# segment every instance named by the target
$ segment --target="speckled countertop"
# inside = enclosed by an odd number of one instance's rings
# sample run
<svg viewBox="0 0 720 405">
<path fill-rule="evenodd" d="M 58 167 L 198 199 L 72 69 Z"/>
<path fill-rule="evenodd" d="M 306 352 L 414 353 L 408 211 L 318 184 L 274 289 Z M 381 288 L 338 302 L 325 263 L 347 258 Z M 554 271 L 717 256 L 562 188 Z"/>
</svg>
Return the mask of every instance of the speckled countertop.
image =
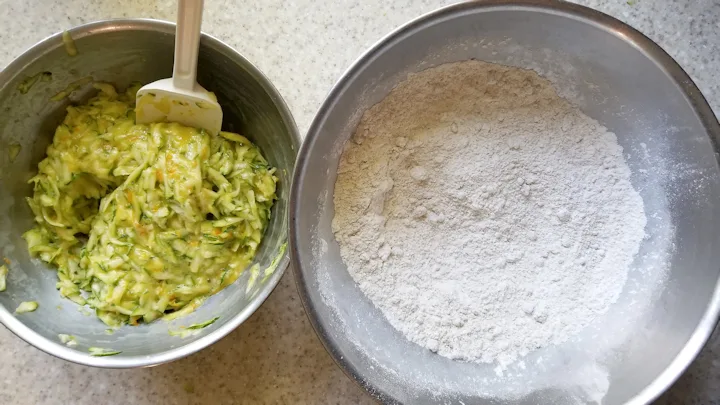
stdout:
<svg viewBox="0 0 720 405">
<path fill-rule="evenodd" d="M 219 404 L 368 404 L 373 402 L 337 368 L 314 334 L 301 306 L 289 269 L 281 283 L 262 307 L 244 324 L 225 339 L 198 354 L 171 364 L 148 369 L 126 370 L 101 370 L 71 364 L 47 355 L 29 346 L 0 326 L 0 404 Z M 425 0 L 348 0 L 323 3 L 310 0 L 241 2 L 236 0 L 207 0 L 203 29 L 236 48 L 268 75 L 288 102 L 303 134 L 306 130 L 314 113 L 335 81 L 357 56 L 386 33 L 412 18 L 450 2 Z M 720 3 L 716 0 L 588 0 L 579 2 L 610 14 L 634 26 L 660 44 L 689 72 L 716 112 L 720 110 Z M 174 20 L 175 0 L 0 0 L 0 66 L 5 66 L 25 49 L 50 34 L 90 21 L 118 17 L 143 17 Z M 720 404 L 720 332 L 716 331 L 713 339 L 690 369 L 658 403 L 664 404 Z"/>
</svg>

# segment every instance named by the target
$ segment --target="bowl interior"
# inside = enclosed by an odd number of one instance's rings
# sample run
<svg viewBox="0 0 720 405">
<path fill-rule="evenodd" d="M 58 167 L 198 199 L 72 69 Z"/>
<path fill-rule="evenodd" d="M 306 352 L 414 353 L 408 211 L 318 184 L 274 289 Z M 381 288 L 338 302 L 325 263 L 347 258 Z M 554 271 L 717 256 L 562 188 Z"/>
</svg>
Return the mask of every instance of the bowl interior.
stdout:
<svg viewBox="0 0 720 405">
<path fill-rule="evenodd" d="M 720 234 L 720 205 L 720 174 L 714 146 L 719 127 L 707 104 L 680 68 L 662 51 L 637 32 L 607 16 L 573 5 L 546 6 L 547 2 L 521 2 L 511 6 L 490 2 L 453 6 L 416 21 L 391 35 L 357 62 L 334 89 L 314 121 L 303 146 L 293 185 L 291 223 L 292 254 L 300 291 L 312 321 L 329 351 L 347 372 L 381 400 L 405 403 L 593 403 L 648 402 L 666 388 L 693 358 L 713 328 L 717 318 Z M 335 174 L 344 143 L 348 140 L 365 109 L 384 98 L 395 85 L 409 74 L 438 64 L 473 59 L 532 69 L 554 82 L 560 93 L 616 134 L 632 171 L 632 182 L 643 198 L 648 219 L 647 234 L 618 303 L 580 335 L 562 346 L 537 350 L 500 375 L 492 365 L 453 362 L 405 340 L 361 292 L 342 262 L 331 228 Z"/>
<path fill-rule="evenodd" d="M 96 92 L 89 84 L 81 87 L 68 98 L 54 102 L 49 99 L 77 80 L 88 77 L 124 88 L 134 81 L 145 83 L 171 76 L 174 44 L 174 25 L 155 21 L 112 21 L 80 27 L 71 31 L 79 52 L 74 58 L 67 55 L 59 34 L 44 41 L 9 66 L 0 76 L 0 173 L 0 256 L 11 260 L 8 290 L 0 295 L 0 319 L 20 336 L 44 350 L 68 359 L 89 364 L 112 366 L 138 366 L 167 361 L 196 351 L 225 335 L 249 316 L 261 304 L 277 283 L 289 261 L 284 249 L 287 238 L 287 207 L 290 179 L 299 142 L 294 122 L 278 93 L 261 73 L 242 57 L 215 39 L 205 36 L 201 39 L 198 82 L 216 94 L 224 112 L 223 128 L 244 134 L 259 146 L 268 160 L 279 170 L 278 200 L 273 209 L 272 218 L 255 260 L 261 270 L 256 282 L 249 284 L 250 272 L 245 272 L 237 282 L 211 298 L 193 314 L 170 323 L 163 321 L 137 327 L 123 327 L 111 335 L 105 333 L 106 327 L 92 312 L 60 297 L 55 287 L 56 273 L 39 260 L 30 258 L 21 234 L 33 226 L 33 218 L 24 198 L 31 195 L 32 189 L 26 182 L 34 175 L 68 104 L 84 102 Z M 218 315 L 220 319 L 194 336 L 183 338 L 168 335 L 168 331 L 187 325 L 208 320 Z M 28 77 L 44 71 L 52 72 L 52 81 L 38 81 L 25 95 L 18 92 L 18 85 Z M 28 300 L 37 300 L 41 306 L 36 312 L 15 317 L 11 314 L 19 303 Z M 121 355 L 94 359 L 86 354 L 90 345 L 122 351 Z M 73 350 L 60 345 L 56 336 L 61 333 L 76 335 L 79 345 Z M 6 152 L 12 142 L 21 145 L 20 153 L 13 163 Z M 264 273 L 277 257 L 278 261 L 274 272 Z"/>
</svg>

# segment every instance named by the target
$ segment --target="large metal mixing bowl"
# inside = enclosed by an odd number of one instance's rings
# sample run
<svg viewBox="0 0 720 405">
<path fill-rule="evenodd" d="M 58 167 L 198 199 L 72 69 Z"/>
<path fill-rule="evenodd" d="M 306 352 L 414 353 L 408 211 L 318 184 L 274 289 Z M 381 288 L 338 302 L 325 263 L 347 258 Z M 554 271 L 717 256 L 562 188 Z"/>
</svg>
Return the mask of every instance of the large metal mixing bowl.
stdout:
<svg viewBox="0 0 720 405">
<path fill-rule="evenodd" d="M 209 299 L 193 314 L 170 323 L 161 320 L 148 325 L 121 328 L 110 336 L 104 332 L 108 328 L 87 309 L 80 311 L 77 305 L 61 297 L 55 287 L 57 274 L 38 260 L 29 258 L 26 244 L 20 235 L 33 226 L 33 218 L 24 198 L 31 195 L 32 189 L 26 182 L 37 172 L 37 163 L 42 159 L 68 104 L 87 100 L 95 91 L 87 83 L 68 98 L 57 101 L 49 100 L 74 82 L 87 77 L 112 83 L 122 88 L 134 81 L 148 83 L 172 75 L 175 24 L 149 20 L 116 20 L 88 24 L 69 31 L 79 51 L 78 56 L 70 57 L 64 48 L 61 34 L 55 35 L 32 47 L 0 73 L 0 221 L 0 256 L 11 260 L 7 292 L 0 293 L 0 321 L 17 335 L 45 352 L 77 363 L 106 367 L 139 367 L 168 362 L 196 352 L 225 336 L 250 316 L 264 301 L 279 281 L 289 261 L 284 245 L 287 238 L 287 217 L 289 186 L 300 138 L 293 118 L 278 92 L 261 72 L 234 50 L 211 36 L 202 35 L 198 71 L 201 85 L 216 93 L 224 112 L 224 128 L 244 134 L 257 144 L 271 163 L 279 169 L 278 200 L 273 210 L 271 221 L 255 260 L 262 270 L 269 268 L 274 259 L 279 258 L 273 274 L 261 273 L 252 288 L 248 288 L 250 272 L 245 272 L 237 282 Z M 167 333 L 183 326 L 208 320 L 218 315 L 218 320 L 196 335 L 183 338 Z M 44 71 L 52 72 L 52 80 L 36 82 L 25 95 L 18 91 L 18 85 L 29 77 Z M 41 307 L 33 313 L 14 316 L 13 312 L 21 301 L 38 300 Z M 87 351 L 92 346 L 117 350 L 123 353 L 110 357 L 91 357 Z M 58 339 L 58 333 L 75 335 L 79 344 L 75 349 L 64 346 Z M 15 161 L 11 162 L 7 152 L 12 143 L 21 144 L 21 150 Z"/>
<path fill-rule="evenodd" d="M 453 5 L 421 17 L 387 36 L 360 58 L 340 79 L 318 112 L 300 151 L 291 193 L 290 234 L 293 265 L 300 295 L 320 339 L 343 370 L 381 401 L 393 403 L 500 404 L 649 403 L 673 383 L 695 357 L 714 329 L 720 307 L 720 203 L 720 172 L 717 159 L 718 122 L 700 92 L 674 60 L 648 38 L 614 18 L 581 6 L 548 0 L 490 1 Z M 648 216 L 647 236 L 633 265 L 625 289 L 606 316 L 596 319 L 583 333 L 565 344 L 535 351 L 500 375 L 489 365 L 457 362 L 441 357 L 404 339 L 362 293 L 343 264 L 331 229 L 334 184 L 339 157 L 364 110 L 384 98 L 407 74 L 447 62 L 475 59 L 533 69 L 553 81 L 560 92 L 617 135 L 632 171 L 632 182 L 642 196 Z"/>
</svg>

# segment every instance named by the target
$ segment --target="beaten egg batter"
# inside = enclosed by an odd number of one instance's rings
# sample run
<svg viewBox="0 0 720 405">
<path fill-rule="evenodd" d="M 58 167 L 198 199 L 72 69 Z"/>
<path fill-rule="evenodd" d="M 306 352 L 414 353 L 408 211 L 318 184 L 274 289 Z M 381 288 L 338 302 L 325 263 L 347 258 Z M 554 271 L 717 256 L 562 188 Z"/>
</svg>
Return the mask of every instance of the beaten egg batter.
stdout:
<svg viewBox="0 0 720 405">
<path fill-rule="evenodd" d="M 68 114 L 56 131 L 46 158 L 39 163 L 37 175 L 31 179 L 35 190 L 28 203 L 35 215 L 36 226 L 24 234 L 31 254 L 57 267 L 59 293 L 81 305 L 86 304 L 95 309 L 98 317 L 108 325 L 115 326 L 126 323 L 150 322 L 164 315 L 190 312 L 206 298 L 234 282 L 252 260 L 268 223 L 276 196 L 276 169 L 270 166 L 256 146 L 243 136 L 225 131 L 215 136 L 204 131 L 174 123 L 135 124 L 134 101 L 139 85 L 119 94 L 110 84 L 96 83 L 99 94 L 85 105 L 68 107 Z"/>
</svg>

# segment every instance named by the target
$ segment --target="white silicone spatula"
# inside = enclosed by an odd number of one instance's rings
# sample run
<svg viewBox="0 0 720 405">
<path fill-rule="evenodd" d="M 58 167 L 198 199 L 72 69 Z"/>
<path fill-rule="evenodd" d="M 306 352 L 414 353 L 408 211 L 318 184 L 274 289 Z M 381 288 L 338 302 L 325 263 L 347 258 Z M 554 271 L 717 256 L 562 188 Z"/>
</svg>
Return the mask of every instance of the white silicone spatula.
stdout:
<svg viewBox="0 0 720 405">
<path fill-rule="evenodd" d="M 222 110 L 214 95 L 203 88 L 196 81 L 198 55 L 203 6 L 204 0 L 178 0 L 177 26 L 176 31 L 173 77 L 156 81 L 143 87 L 137 92 L 136 101 L 136 123 L 141 124 L 156 122 L 176 122 L 189 126 L 204 129 L 212 134 L 216 134 L 220 131 L 222 123 Z"/>
</svg>

